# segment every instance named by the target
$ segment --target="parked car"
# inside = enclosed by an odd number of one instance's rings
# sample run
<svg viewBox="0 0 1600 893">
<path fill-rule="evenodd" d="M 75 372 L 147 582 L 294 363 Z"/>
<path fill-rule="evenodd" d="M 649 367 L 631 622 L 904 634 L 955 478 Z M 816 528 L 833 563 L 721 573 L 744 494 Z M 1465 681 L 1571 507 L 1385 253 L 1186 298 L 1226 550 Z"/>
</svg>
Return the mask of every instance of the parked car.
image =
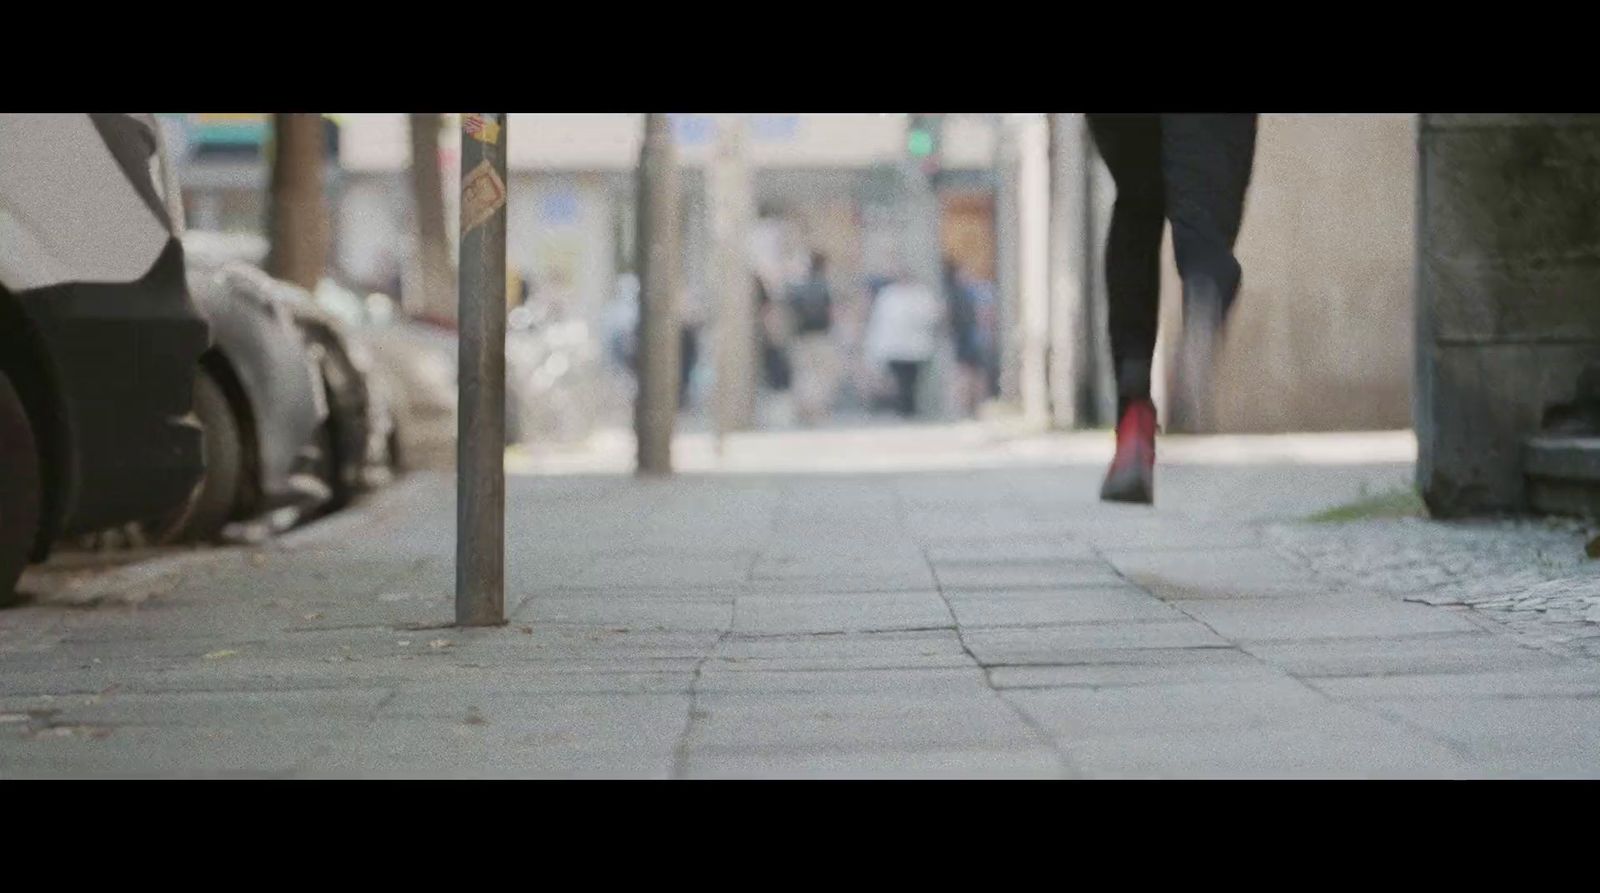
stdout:
<svg viewBox="0 0 1600 893">
<path fill-rule="evenodd" d="M 161 515 L 184 502 L 203 473 L 202 431 L 190 414 L 195 400 L 195 367 L 208 342 L 207 325 L 187 290 L 177 189 L 153 115 L 101 114 L 0 114 L 0 595 L 9 595 L 27 560 L 43 560 L 58 538 Z"/>
<path fill-rule="evenodd" d="M 375 360 L 367 344 L 319 306 L 310 293 L 290 283 L 278 281 L 285 302 L 289 304 L 324 375 L 330 412 L 322 433 L 325 464 L 320 474 L 332 490 L 332 498 L 322 509 L 332 511 L 345 507 L 357 494 L 377 488 L 391 480 L 398 463 L 398 447 L 389 391 L 382 377 L 376 373 Z"/>
<path fill-rule="evenodd" d="M 409 397 L 409 406 L 398 422 L 401 432 L 401 455 L 406 467 L 447 467 L 453 463 L 458 411 L 459 332 L 446 325 L 401 317 L 389 325 L 375 328 L 370 338 L 383 366 Z M 508 322 L 505 366 L 506 378 L 505 442 L 508 447 L 540 436 L 551 413 L 549 386 L 554 379 L 565 378 L 569 368 L 565 354 L 553 359 L 546 335 Z"/>
<path fill-rule="evenodd" d="M 388 399 L 392 417 L 389 455 L 396 469 L 447 468 L 454 462 L 457 398 L 454 332 L 401 317 L 392 298 L 381 294 L 361 295 L 330 277 L 320 281 L 313 294 L 320 307 L 355 331 L 372 354 L 375 380 Z"/>
<path fill-rule="evenodd" d="M 458 332 L 447 324 L 409 318 L 399 313 L 392 298 L 375 293 L 364 298 L 330 278 L 320 283 L 315 296 L 330 312 L 356 322 L 372 350 L 381 376 L 394 400 L 396 453 L 400 466 L 406 469 L 444 469 L 454 466 L 458 419 Z M 506 444 L 519 443 L 525 426 L 530 393 L 527 383 L 533 372 L 523 334 L 508 329 Z"/>
<path fill-rule="evenodd" d="M 512 310 L 508 320 L 508 376 L 515 370 L 518 376 L 519 421 L 518 442 L 572 443 L 587 437 L 592 432 L 601 384 L 601 345 L 585 321 L 563 318 L 548 310 L 525 306 Z"/>
<path fill-rule="evenodd" d="M 340 509 L 359 493 L 382 485 L 392 477 L 395 447 L 394 426 L 389 394 L 380 375 L 375 374 L 372 352 L 361 336 L 303 288 L 282 280 L 266 279 L 263 286 L 288 310 L 301 331 L 323 380 L 329 412 L 319 433 L 319 477 L 328 485 L 332 497 L 317 509 L 320 513 Z M 219 265 L 234 261 L 252 263 L 265 255 L 265 239 L 247 235 L 189 232 L 184 237 L 185 249 L 192 262 Z"/>
<path fill-rule="evenodd" d="M 195 412 L 205 432 L 206 473 L 186 504 L 145 526 L 150 539 L 162 543 L 216 539 L 229 521 L 250 519 L 281 508 L 313 509 L 332 498 L 331 488 L 317 474 L 327 463 L 324 426 L 329 415 L 326 387 L 319 366 L 275 280 L 248 264 L 197 256 L 189 257 L 188 283 L 196 304 L 211 325 L 215 343 L 200 358 L 194 389 Z"/>
</svg>

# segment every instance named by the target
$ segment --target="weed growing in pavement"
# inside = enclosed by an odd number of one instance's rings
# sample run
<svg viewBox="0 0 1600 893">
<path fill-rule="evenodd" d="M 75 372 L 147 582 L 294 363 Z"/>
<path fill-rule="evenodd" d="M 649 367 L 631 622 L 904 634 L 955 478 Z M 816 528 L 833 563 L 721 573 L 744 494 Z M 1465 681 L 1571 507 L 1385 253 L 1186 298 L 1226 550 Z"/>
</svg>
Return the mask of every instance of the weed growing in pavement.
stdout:
<svg viewBox="0 0 1600 893">
<path fill-rule="evenodd" d="M 1398 487 L 1328 509 L 1310 516 L 1307 520 L 1319 523 L 1341 523 L 1376 519 L 1397 518 L 1416 518 L 1427 517 L 1427 510 L 1417 490 L 1412 487 Z"/>
</svg>

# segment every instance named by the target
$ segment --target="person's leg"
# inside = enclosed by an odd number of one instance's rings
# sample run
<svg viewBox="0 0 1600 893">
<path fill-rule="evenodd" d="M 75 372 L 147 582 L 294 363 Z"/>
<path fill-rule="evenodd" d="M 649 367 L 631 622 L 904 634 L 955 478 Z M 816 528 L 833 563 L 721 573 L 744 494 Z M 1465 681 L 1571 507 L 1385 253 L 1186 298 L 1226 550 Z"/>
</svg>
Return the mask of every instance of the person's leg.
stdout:
<svg viewBox="0 0 1600 893">
<path fill-rule="evenodd" d="M 1252 173 L 1258 116 L 1251 114 L 1186 115 L 1176 114 L 1161 117 L 1162 146 L 1161 161 L 1166 193 L 1166 213 L 1172 224 L 1175 257 L 1185 286 L 1185 312 L 1196 302 L 1212 302 L 1224 317 L 1236 296 L 1242 272 L 1232 250 L 1239 234 L 1248 184 Z"/>
<path fill-rule="evenodd" d="M 1090 115 L 1088 120 L 1095 143 L 1115 181 L 1116 195 L 1106 252 L 1107 321 L 1119 398 L 1115 454 L 1099 493 L 1102 500 L 1148 504 L 1153 500 L 1156 419 L 1149 386 L 1159 312 L 1160 248 L 1165 212 L 1165 194 L 1161 166 L 1161 120 L 1155 115 Z"/>
<path fill-rule="evenodd" d="M 815 419 L 814 409 L 818 375 L 814 336 L 813 334 L 796 335 L 792 343 L 793 377 L 793 394 L 797 417 L 803 424 L 811 424 Z"/>
<path fill-rule="evenodd" d="M 981 368 L 974 362 L 968 362 L 959 364 L 962 388 L 962 404 L 964 416 L 968 418 L 976 418 L 982 399 L 981 389 L 983 383 L 981 377 Z"/>
<path fill-rule="evenodd" d="M 697 361 L 697 350 L 698 344 L 697 333 L 690 326 L 682 326 L 680 330 L 680 363 L 679 408 L 687 408 L 690 392 L 691 377 Z"/>
<path fill-rule="evenodd" d="M 1088 115 L 1088 123 L 1097 148 L 1115 182 L 1116 191 L 1105 257 L 1108 308 L 1107 323 L 1119 396 L 1119 419 L 1131 400 L 1150 398 L 1150 370 L 1156 341 L 1159 307 L 1160 251 L 1166 204 L 1161 164 L 1162 124 L 1155 115 Z"/>
<path fill-rule="evenodd" d="M 908 418 L 914 416 L 917 380 L 917 363 L 897 360 L 889 363 L 896 385 L 896 410 L 899 415 Z"/>
<path fill-rule="evenodd" d="M 909 371 L 907 380 L 906 415 L 914 418 L 919 412 L 919 388 L 922 382 L 922 372 L 930 364 L 926 361 L 916 361 L 908 364 Z"/>
<path fill-rule="evenodd" d="M 1253 166 L 1257 116 L 1247 115 L 1167 115 L 1162 117 L 1162 162 L 1167 194 L 1167 214 L 1172 224 L 1175 255 L 1183 285 L 1184 326 L 1173 388 L 1173 421 L 1181 430 L 1213 430 L 1211 376 L 1223 330 L 1239 289 L 1242 270 L 1232 251 L 1240 230 L 1248 185 Z"/>
<path fill-rule="evenodd" d="M 811 336 L 815 339 L 813 348 L 816 377 L 813 410 L 815 418 L 819 421 L 826 421 L 831 414 L 838 390 L 838 372 L 839 358 L 830 332 L 822 332 Z"/>
</svg>

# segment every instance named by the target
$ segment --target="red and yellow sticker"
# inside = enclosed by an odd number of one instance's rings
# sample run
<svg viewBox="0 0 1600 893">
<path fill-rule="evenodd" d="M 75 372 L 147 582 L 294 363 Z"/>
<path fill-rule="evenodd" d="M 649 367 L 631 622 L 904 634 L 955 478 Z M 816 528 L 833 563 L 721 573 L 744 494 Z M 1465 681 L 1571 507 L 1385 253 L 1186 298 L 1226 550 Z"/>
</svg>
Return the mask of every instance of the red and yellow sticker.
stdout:
<svg viewBox="0 0 1600 893">
<path fill-rule="evenodd" d="M 499 135 L 501 127 L 496 115 L 473 113 L 466 113 L 463 118 L 463 129 L 466 134 L 481 142 L 492 144 L 498 144 Z"/>
</svg>

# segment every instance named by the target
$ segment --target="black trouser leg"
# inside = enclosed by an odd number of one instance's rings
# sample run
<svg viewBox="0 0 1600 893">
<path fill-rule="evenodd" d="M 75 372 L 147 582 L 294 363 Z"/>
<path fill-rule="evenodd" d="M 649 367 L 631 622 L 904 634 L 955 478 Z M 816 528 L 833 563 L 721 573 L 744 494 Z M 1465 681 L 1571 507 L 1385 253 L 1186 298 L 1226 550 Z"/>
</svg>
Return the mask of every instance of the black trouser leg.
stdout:
<svg viewBox="0 0 1600 893">
<path fill-rule="evenodd" d="M 1166 215 L 1171 222 L 1175 256 L 1184 287 L 1184 314 L 1205 313 L 1218 323 L 1226 319 L 1239 290 L 1241 268 L 1232 251 L 1240 230 L 1246 193 L 1252 170 L 1258 118 L 1253 114 L 1226 114 L 1208 115 L 1176 114 L 1160 116 L 1161 164 L 1166 196 Z"/>
<path fill-rule="evenodd" d="M 915 415 L 917 386 L 922 364 L 914 361 L 891 361 L 889 365 L 895 378 L 897 387 L 896 410 L 902 417 L 911 417 Z"/>
<path fill-rule="evenodd" d="M 1150 371 L 1155 345 L 1159 307 L 1160 251 L 1166 203 L 1162 174 L 1161 120 L 1155 115 L 1088 115 L 1088 121 L 1095 143 L 1115 182 L 1116 194 L 1106 251 L 1107 321 L 1119 398 L 1119 417 L 1129 401 L 1150 396 Z"/>
<path fill-rule="evenodd" d="M 679 404 L 680 408 L 687 407 L 692 373 L 698 360 L 698 333 L 692 328 L 685 326 L 680 329 L 680 361 Z"/>
</svg>

